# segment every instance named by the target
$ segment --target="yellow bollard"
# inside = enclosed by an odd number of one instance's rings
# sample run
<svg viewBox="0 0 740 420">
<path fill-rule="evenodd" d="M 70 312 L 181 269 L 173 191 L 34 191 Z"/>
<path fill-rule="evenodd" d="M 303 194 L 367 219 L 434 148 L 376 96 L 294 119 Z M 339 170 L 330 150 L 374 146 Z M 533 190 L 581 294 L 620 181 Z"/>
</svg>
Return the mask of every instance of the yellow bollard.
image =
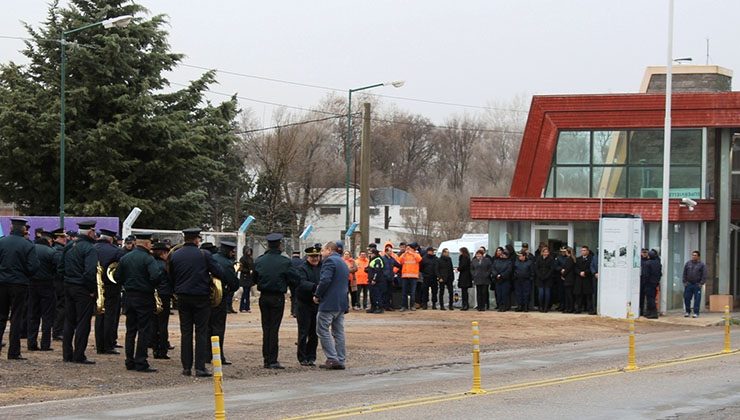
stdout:
<svg viewBox="0 0 740 420">
<path fill-rule="evenodd" d="M 481 394 L 485 393 L 485 390 L 481 389 L 480 358 L 480 339 L 478 321 L 472 321 L 473 345 L 473 386 L 469 393 L 474 394 Z"/>
<path fill-rule="evenodd" d="M 213 376 L 214 384 L 215 412 L 215 419 L 226 419 L 226 415 L 222 385 L 222 370 L 219 337 L 217 336 L 211 336 Z"/>
<path fill-rule="evenodd" d="M 638 369 L 636 364 L 635 347 L 635 324 L 634 315 L 631 309 L 631 304 L 629 304 L 627 308 L 627 316 L 629 324 L 629 341 L 628 362 L 625 371 L 633 371 Z"/>
<path fill-rule="evenodd" d="M 731 353 L 731 337 L 730 339 L 731 320 L 729 306 L 725 305 L 725 325 L 724 344 L 724 348 L 722 353 Z"/>
</svg>

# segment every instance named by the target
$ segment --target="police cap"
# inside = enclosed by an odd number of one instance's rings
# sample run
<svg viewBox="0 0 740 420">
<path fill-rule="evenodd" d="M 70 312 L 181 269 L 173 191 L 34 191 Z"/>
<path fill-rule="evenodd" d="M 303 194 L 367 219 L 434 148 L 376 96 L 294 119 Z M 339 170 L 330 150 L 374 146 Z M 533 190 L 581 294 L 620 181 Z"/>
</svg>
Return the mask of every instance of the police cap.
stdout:
<svg viewBox="0 0 740 420">
<path fill-rule="evenodd" d="M 187 228 L 182 231 L 183 235 L 187 238 L 192 238 L 199 237 L 200 235 L 201 229 L 199 228 Z"/>
<path fill-rule="evenodd" d="M 221 248 L 226 248 L 224 249 L 230 250 L 235 249 L 237 246 L 237 244 L 233 242 L 229 241 L 221 241 L 220 244 Z"/>
<path fill-rule="evenodd" d="M 25 226 L 28 224 L 28 220 L 23 218 L 17 218 L 13 217 L 15 218 L 10 218 L 11 225 L 16 226 Z"/>
<path fill-rule="evenodd" d="M 141 233 L 137 233 L 134 237 L 138 240 L 151 240 L 153 234 L 150 232 L 143 232 Z"/>
<path fill-rule="evenodd" d="M 319 247 L 313 246 L 305 249 L 304 252 L 306 256 L 317 256 L 321 255 L 321 248 Z"/>
<path fill-rule="evenodd" d="M 51 232 L 54 237 L 63 237 L 66 235 L 64 229 L 65 228 L 60 228 L 56 229 Z"/>
<path fill-rule="evenodd" d="M 103 235 L 110 237 L 112 237 L 112 238 L 116 236 L 117 232 L 107 229 L 100 228 L 100 234 Z"/>
<path fill-rule="evenodd" d="M 269 242 L 277 242 L 282 240 L 284 236 L 280 233 L 271 233 L 266 236 L 266 240 Z"/>
<path fill-rule="evenodd" d="M 169 248 L 167 244 L 163 242 L 157 242 L 152 245 L 152 250 L 155 251 L 165 251 L 169 250 Z"/>
<path fill-rule="evenodd" d="M 77 223 L 78 227 L 83 230 L 91 229 L 95 228 L 96 224 L 96 220 L 85 220 L 87 221 L 82 221 Z"/>
</svg>

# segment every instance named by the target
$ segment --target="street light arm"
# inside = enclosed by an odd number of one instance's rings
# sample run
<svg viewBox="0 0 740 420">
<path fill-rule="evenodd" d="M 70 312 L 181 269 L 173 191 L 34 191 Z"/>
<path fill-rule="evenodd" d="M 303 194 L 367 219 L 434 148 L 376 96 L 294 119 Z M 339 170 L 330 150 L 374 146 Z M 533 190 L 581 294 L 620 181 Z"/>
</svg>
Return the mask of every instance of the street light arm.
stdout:
<svg viewBox="0 0 740 420">
<path fill-rule="evenodd" d="M 76 28 L 61 32 L 63 37 L 67 35 L 85 30 L 98 25 L 102 25 L 106 29 L 110 29 L 115 27 L 122 28 L 126 27 L 130 23 L 134 16 L 128 15 L 119 16 L 92 23 Z"/>
</svg>

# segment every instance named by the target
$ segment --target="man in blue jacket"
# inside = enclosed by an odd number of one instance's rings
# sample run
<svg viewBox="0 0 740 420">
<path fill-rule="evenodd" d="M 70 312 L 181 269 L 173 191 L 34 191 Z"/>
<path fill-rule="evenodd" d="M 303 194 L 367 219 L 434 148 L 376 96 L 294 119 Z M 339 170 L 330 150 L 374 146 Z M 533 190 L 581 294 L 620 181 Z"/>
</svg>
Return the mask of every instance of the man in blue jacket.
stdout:
<svg viewBox="0 0 740 420">
<path fill-rule="evenodd" d="M 348 294 L 348 284 L 349 270 L 339 254 L 337 244 L 329 241 L 321 250 L 323 260 L 320 273 L 320 280 L 314 295 L 314 302 L 319 304 L 317 320 L 317 333 L 327 360 L 319 368 L 344 370 L 346 358 L 344 328 L 343 323 L 344 315 L 349 309 Z"/>
</svg>

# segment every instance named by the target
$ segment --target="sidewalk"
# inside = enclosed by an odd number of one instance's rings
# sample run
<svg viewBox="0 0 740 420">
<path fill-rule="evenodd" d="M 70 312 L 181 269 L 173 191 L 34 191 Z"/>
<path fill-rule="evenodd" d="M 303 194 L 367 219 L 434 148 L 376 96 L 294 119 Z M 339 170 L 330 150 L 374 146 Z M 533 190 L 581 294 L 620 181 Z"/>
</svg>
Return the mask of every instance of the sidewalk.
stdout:
<svg viewBox="0 0 740 420">
<path fill-rule="evenodd" d="M 700 326 L 706 327 L 724 325 L 724 313 L 720 312 L 702 312 L 698 318 L 684 317 L 684 312 L 681 310 L 677 311 L 669 311 L 666 315 L 662 316 L 658 319 L 649 319 L 642 317 L 639 318 L 640 321 L 665 323 L 677 325 Z M 740 312 L 733 312 L 730 314 L 732 319 L 736 324 L 740 319 Z"/>
</svg>

